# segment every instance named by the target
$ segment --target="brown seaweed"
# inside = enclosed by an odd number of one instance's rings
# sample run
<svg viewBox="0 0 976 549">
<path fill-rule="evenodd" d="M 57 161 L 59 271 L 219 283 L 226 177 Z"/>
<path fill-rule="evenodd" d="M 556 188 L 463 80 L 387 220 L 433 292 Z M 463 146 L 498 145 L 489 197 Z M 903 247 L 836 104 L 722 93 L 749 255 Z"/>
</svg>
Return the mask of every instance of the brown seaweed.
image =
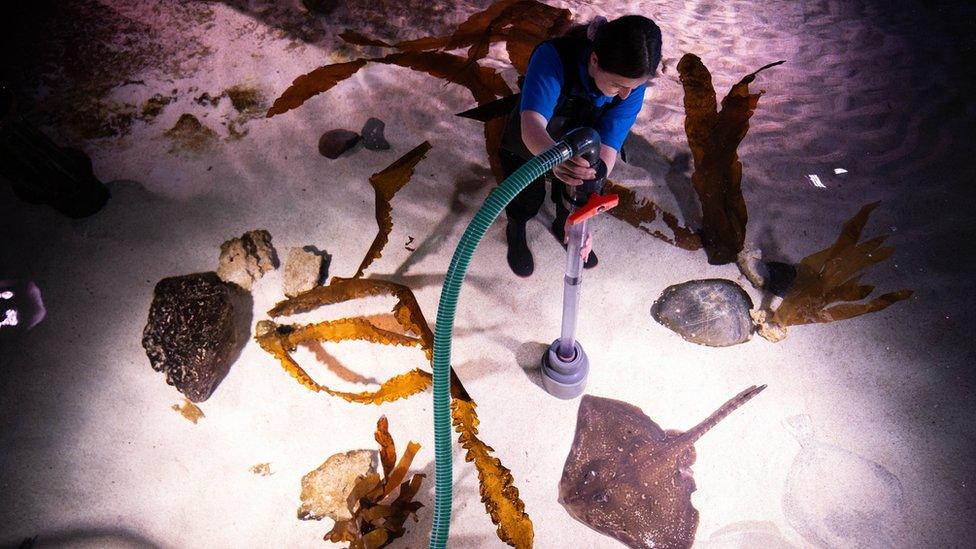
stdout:
<svg viewBox="0 0 976 549">
<path fill-rule="evenodd" d="M 539 43 L 561 34 L 571 25 L 572 15 L 568 9 L 556 8 L 536 1 L 522 1 L 513 6 L 506 18 L 502 18 L 503 25 L 498 37 L 505 40 L 507 53 L 512 64 L 521 76 L 526 73 L 531 54 Z"/>
<path fill-rule="evenodd" d="M 330 89 L 356 72 L 370 62 L 396 65 L 426 73 L 467 87 L 478 103 L 492 100 L 499 96 L 508 95 L 511 91 L 504 79 L 494 69 L 475 64 L 469 64 L 464 57 L 437 51 L 408 51 L 390 54 L 385 57 L 356 59 L 352 61 L 324 66 L 296 78 L 291 85 L 274 102 L 267 112 L 267 117 L 271 117 L 299 107 L 307 100 Z"/>
<path fill-rule="evenodd" d="M 691 548 L 700 515 L 690 501 L 696 487 L 690 468 L 696 458 L 694 442 L 732 412 L 764 389 L 766 385 L 750 387 L 727 402 L 710 416 L 687 432 L 662 429 L 638 408 L 620 401 L 586 395 L 581 400 L 575 437 L 559 485 L 559 500 L 573 518 L 600 532 L 616 539 L 631 547 L 648 548 Z"/>
<path fill-rule="evenodd" d="M 395 195 L 411 178 L 418 163 L 425 158 L 431 147 L 429 142 L 425 141 L 382 170 L 372 175 L 369 180 L 375 192 L 375 213 L 378 226 L 378 232 L 367 253 L 353 278 L 358 278 L 362 276 L 366 268 L 376 259 L 381 257 L 381 252 L 387 243 L 389 235 L 393 227 L 391 201 Z"/>
<path fill-rule="evenodd" d="M 561 33 L 571 23 L 571 11 L 564 9 L 556 8 L 534 0 L 500 0 L 482 11 L 473 14 L 458 26 L 451 35 L 438 37 L 427 37 L 391 44 L 368 37 L 360 33 L 348 30 L 340 34 L 341 38 L 349 43 L 362 46 L 374 46 L 394 48 L 404 51 L 427 51 L 436 49 L 451 50 L 468 47 L 466 66 L 475 63 L 486 56 L 492 42 L 505 41 L 509 58 L 519 74 L 525 74 L 531 53 L 537 44 Z"/>
<path fill-rule="evenodd" d="M 618 194 L 619 202 L 617 206 L 609 211 L 610 215 L 656 238 L 680 248 L 687 250 L 697 250 L 702 248 L 700 237 L 692 230 L 681 225 L 676 216 L 664 210 L 660 206 L 647 199 L 638 199 L 634 191 L 608 180 L 603 191 L 607 194 Z M 652 230 L 643 224 L 653 222 L 657 217 L 659 212 L 664 222 L 672 231 L 675 237 L 671 238 L 657 230 Z"/>
<path fill-rule="evenodd" d="M 290 355 L 297 344 L 321 340 L 338 341 L 350 339 L 366 340 L 384 344 L 419 345 L 424 351 L 428 362 L 432 360 L 433 334 L 413 293 L 407 286 L 380 279 L 347 278 L 333 277 L 328 286 L 320 286 L 278 303 L 267 313 L 274 318 L 311 311 L 319 307 L 370 296 L 391 295 L 397 298 L 391 314 L 397 326 L 391 326 L 389 315 L 381 317 L 360 317 L 302 326 L 277 324 L 268 320 L 259 322 L 256 338 L 263 348 L 278 359 L 284 368 L 304 386 L 313 391 L 321 391 L 355 402 L 376 404 L 416 394 L 430 386 L 433 377 L 428 373 L 417 369 L 389 380 L 378 391 L 371 393 L 341 393 L 316 383 Z M 481 496 L 491 520 L 496 525 L 499 538 L 515 547 L 531 547 L 534 536 L 532 522 L 526 513 L 510 471 L 491 453 L 495 451 L 478 438 L 476 406 L 452 368 L 450 372 L 453 423 L 461 444 L 467 450 L 466 460 L 474 463 L 479 475 Z M 358 526 L 353 524 L 333 531 L 333 541 L 353 541 L 352 547 L 372 547 L 388 541 L 388 533 L 377 528 L 357 538 L 352 534 Z M 375 474 L 362 482 L 350 497 L 353 502 L 381 484 L 379 476 Z M 403 483 L 398 501 L 406 494 L 408 501 L 419 487 L 419 479 L 415 476 L 410 483 Z M 375 506 L 362 515 L 368 521 L 390 512 L 389 507 Z M 388 465 L 388 458 L 384 459 L 384 472 Z"/>
<path fill-rule="evenodd" d="M 887 237 L 882 235 L 859 243 L 862 232 L 870 214 L 880 203 L 875 201 L 862 207 L 855 216 L 845 223 L 839 236 L 832 246 L 803 258 L 797 267 L 797 274 L 793 287 L 773 314 L 771 322 L 781 327 L 813 323 L 823 323 L 842 320 L 881 310 L 899 301 L 907 299 L 914 293 L 910 290 L 902 290 L 881 295 L 866 303 L 852 303 L 866 298 L 874 291 L 874 286 L 859 283 L 866 269 L 889 258 L 894 251 L 893 247 L 881 247 Z"/>
<path fill-rule="evenodd" d="M 459 441 L 466 452 L 466 460 L 474 463 L 479 473 L 481 497 L 492 522 L 498 526 L 497 531 L 500 539 L 516 547 L 531 547 L 534 535 L 531 520 L 526 513 L 510 471 L 496 458 L 492 456 L 493 449 L 478 438 L 476 405 L 452 369 L 451 374 L 452 417 L 455 431 L 459 433 Z M 271 316 L 276 317 L 307 312 L 322 306 L 370 296 L 392 295 L 398 298 L 393 310 L 393 317 L 402 328 L 417 336 L 416 341 L 425 351 L 428 361 L 432 359 L 433 335 L 412 292 L 408 287 L 388 281 L 375 279 L 355 279 L 334 277 L 328 286 L 321 286 L 279 303 L 267 313 Z M 320 388 L 287 353 L 282 342 L 286 335 L 260 336 L 264 349 L 279 358 L 284 368 L 309 389 L 316 391 Z M 372 326 L 364 329 L 382 330 L 379 334 L 393 334 L 393 330 Z M 424 372 L 428 386 L 431 378 Z"/>
<path fill-rule="evenodd" d="M 392 310 L 393 316 L 402 328 L 416 335 L 429 361 L 432 357 L 433 335 L 412 292 L 407 286 L 379 279 L 356 279 L 333 277 L 328 286 L 319 286 L 290 299 L 280 302 L 268 312 L 269 316 L 276 317 L 307 312 L 324 305 L 335 304 L 367 296 L 390 295 L 396 297 L 397 301 Z"/>
<path fill-rule="evenodd" d="M 357 59 L 352 61 L 320 67 L 311 72 L 296 78 L 280 97 L 275 100 L 267 112 L 267 117 L 271 117 L 288 111 L 302 105 L 308 99 L 331 88 L 355 73 L 367 63 L 367 59 Z"/>
<path fill-rule="evenodd" d="M 295 361 L 291 354 L 299 343 L 312 339 L 324 341 L 364 340 L 378 343 L 400 345 L 419 345 L 420 340 L 377 328 L 362 318 L 347 318 L 307 325 L 278 325 L 272 321 L 266 320 L 258 322 L 255 339 L 264 350 L 277 358 L 285 370 L 309 390 L 326 393 L 352 402 L 378 404 L 410 396 L 428 389 L 432 381 L 431 374 L 417 369 L 396 376 L 383 383 L 377 391 L 354 393 L 336 391 L 318 383 Z"/>
<path fill-rule="evenodd" d="M 520 94 L 512 94 L 478 106 L 468 110 L 456 114 L 456 116 L 467 118 L 483 122 L 487 122 L 494 119 L 506 116 L 514 110 L 519 104 L 520 98 Z"/>
<path fill-rule="evenodd" d="M 556 35 L 568 26 L 572 15 L 569 10 L 557 8 L 532 0 L 500 0 L 482 12 L 474 14 L 458 27 L 445 48 L 449 50 L 470 45 L 467 58 L 469 62 L 476 62 L 487 55 L 491 42 L 505 41 L 510 60 L 519 73 L 524 75 L 527 69 L 529 57 L 537 44 Z"/>
<path fill-rule="evenodd" d="M 478 471 L 481 499 L 493 523 L 497 526 L 496 533 L 501 540 L 512 546 L 520 548 L 529 548 L 533 546 L 534 532 L 532 523 L 520 498 L 511 472 L 503 466 L 500 460 L 490 454 L 495 450 L 477 438 L 479 421 L 475 410 L 476 405 L 471 399 L 455 395 L 451 403 L 452 422 L 459 435 L 458 441 L 466 451 L 465 460 L 474 463 Z M 452 386 L 459 381 L 452 374 Z"/>
<path fill-rule="evenodd" d="M 413 500 L 425 475 L 417 473 L 412 475 L 410 480 L 404 482 L 413 459 L 420 447 L 416 442 L 410 442 L 395 467 L 396 453 L 393 439 L 388 430 L 388 422 L 385 416 L 381 416 L 377 424 L 375 438 L 380 447 L 380 453 L 383 469 L 383 477 L 374 472 L 361 476 L 347 499 L 347 505 L 351 515 L 350 519 L 337 521 L 331 531 L 325 535 L 325 540 L 336 542 L 351 542 L 350 548 L 371 549 L 385 547 L 405 533 L 404 523 L 412 515 L 416 521 L 416 512 L 424 505 Z M 396 497 L 391 496 L 398 490 Z"/>
<path fill-rule="evenodd" d="M 686 113 L 685 127 L 694 162 L 692 182 L 700 201 L 702 210 L 702 240 L 710 264 L 732 263 L 743 248 L 748 217 L 741 189 L 742 165 L 737 156 L 737 148 L 748 131 L 749 121 L 763 92 L 749 93 L 748 86 L 760 71 L 780 64 L 784 61 L 769 64 L 746 76 L 733 86 L 722 102 L 721 111 L 716 112 L 715 94 L 709 71 L 698 57 L 692 54 L 685 54 L 677 65 L 685 95 L 684 102 Z"/>
</svg>

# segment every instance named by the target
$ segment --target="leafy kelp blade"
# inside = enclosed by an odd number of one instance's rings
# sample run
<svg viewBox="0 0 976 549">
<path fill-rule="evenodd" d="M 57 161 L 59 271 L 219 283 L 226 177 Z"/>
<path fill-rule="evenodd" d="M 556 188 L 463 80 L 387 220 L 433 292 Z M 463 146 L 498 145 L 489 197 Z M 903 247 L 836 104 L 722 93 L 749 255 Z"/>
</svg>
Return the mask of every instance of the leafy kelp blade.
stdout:
<svg viewBox="0 0 976 549">
<path fill-rule="evenodd" d="M 458 441 L 466 451 L 465 460 L 474 463 L 479 475 L 481 499 L 493 523 L 497 525 L 496 533 L 501 540 L 514 547 L 523 548 L 532 547 L 534 536 L 533 524 L 524 509 L 524 504 L 519 497 L 518 489 L 513 484 L 514 480 L 510 471 L 504 467 L 499 459 L 491 455 L 494 450 L 477 437 L 479 421 L 475 410 L 476 404 L 471 400 L 455 396 L 451 405 L 453 424 L 459 435 Z M 457 379 L 452 375 L 452 384 Z"/>
<path fill-rule="evenodd" d="M 498 97 L 508 95 L 512 93 L 511 89 L 502 77 L 495 69 L 475 64 L 468 64 L 465 58 L 457 55 L 441 52 L 422 51 L 424 52 L 404 52 L 391 54 L 383 58 L 375 59 L 375 61 L 388 64 L 393 64 L 425 73 L 435 77 L 459 84 L 469 89 L 476 102 L 480 104 L 492 101 Z"/>
<path fill-rule="evenodd" d="M 380 454 L 383 461 L 383 478 L 376 473 L 370 473 L 359 478 L 347 500 L 347 506 L 353 518 L 338 521 L 324 539 L 334 542 L 351 542 L 350 548 L 368 549 L 385 547 L 405 533 L 404 525 L 409 517 L 413 516 L 416 522 L 416 513 L 423 505 L 413 500 L 425 475 L 415 473 L 408 482 L 403 482 L 414 457 L 421 447 L 412 440 L 394 468 L 391 464 L 397 459 L 393 438 L 389 433 L 387 419 L 382 415 L 378 421 L 375 437 L 380 446 Z M 398 488 L 398 494 L 394 499 L 389 498 Z"/>
<path fill-rule="evenodd" d="M 375 213 L 378 226 L 378 232 L 353 278 L 358 278 L 362 276 L 366 268 L 376 259 L 380 257 L 382 250 L 388 242 L 388 238 L 393 226 L 391 201 L 395 195 L 411 178 L 418 163 L 425 158 L 431 147 L 430 143 L 425 141 L 381 171 L 372 175 L 369 180 L 375 192 Z"/>
<path fill-rule="evenodd" d="M 336 391 L 318 383 L 290 355 L 299 343 L 312 339 L 323 341 L 365 340 L 377 343 L 415 346 L 420 344 L 419 340 L 377 328 L 363 318 L 349 318 L 302 326 L 282 325 L 266 320 L 258 323 L 255 339 L 264 350 L 277 358 L 285 370 L 312 392 L 323 392 L 353 402 L 367 404 L 378 404 L 407 397 L 426 390 L 433 382 L 430 373 L 417 369 L 396 376 L 381 384 L 379 390 L 356 393 Z"/>
<path fill-rule="evenodd" d="M 506 116 L 514 110 L 519 104 L 520 94 L 512 94 L 457 114 L 456 116 L 467 118 L 483 122 Z"/>
<path fill-rule="evenodd" d="M 902 290 L 881 295 L 866 303 L 848 303 L 867 298 L 874 290 L 873 286 L 859 284 L 866 269 L 889 258 L 894 248 L 881 246 L 887 237 L 876 237 L 860 243 L 861 234 L 870 214 L 880 203 L 875 201 L 862 207 L 856 215 L 845 223 L 839 236 L 832 246 L 804 258 L 797 267 L 797 276 L 793 287 L 773 314 L 772 321 L 780 326 L 785 326 L 838 321 L 881 310 L 895 303 L 909 298 L 914 293 L 910 290 Z M 848 302 L 832 306 L 832 303 Z"/>
<path fill-rule="evenodd" d="M 302 105 L 308 99 L 328 90 L 355 73 L 368 62 L 364 59 L 358 59 L 353 61 L 320 67 L 309 73 L 296 78 L 291 85 L 281 96 L 277 98 L 267 112 L 267 118 L 283 113 Z"/>
<path fill-rule="evenodd" d="M 493 69 L 475 64 L 469 65 L 464 57 L 441 52 L 421 51 L 404 51 L 377 58 L 362 58 L 347 62 L 323 66 L 297 78 L 273 104 L 267 113 L 268 117 L 283 113 L 300 106 L 309 99 L 330 89 L 343 80 L 351 76 L 370 61 L 401 66 L 429 74 L 467 87 L 479 103 L 490 101 L 499 96 L 511 94 L 511 90 L 500 75 Z"/>
<path fill-rule="evenodd" d="M 380 40 L 370 38 L 356 31 L 351 30 L 347 30 L 339 34 L 340 38 L 341 38 L 348 43 L 361 46 L 393 47 L 392 45 Z"/>
<path fill-rule="evenodd" d="M 555 8 L 539 2 L 531 1 L 523 1 L 514 6 L 510 12 L 500 35 L 505 41 L 508 55 L 513 66 L 520 75 L 525 75 L 531 54 L 539 43 L 560 35 L 569 27 L 572 17 L 571 13 L 568 9 Z"/>
<path fill-rule="evenodd" d="M 433 335 L 412 292 L 407 286 L 379 279 L 362 279 L 333 277 L 328 286 L 316 287 L 293 298 L 280 302 L 267 313 L 273 317 L 286 316 L 310 311 L 324 305 L 335 304 L 364 297 L 383 295 L 392 295 L 398 299 L 392 310 L 393 316 L 402 327 L 416 335 L 429 361 L 432 357 Z"/>
<path fill-rule="evenodd" d="M 609 211 L 610 215 L 656 238 L 680 248 L 687 250 L 696 250 L 701 249 L 701 241 L 699 236 L 692 230 L 681 225 L 676 216 L 664 210 L 653 202 L 647 199 L 638 199 L 634 191 L 608 180 L 603 191 L 607 194 L 617 194 L 619 198 L 619 205 Z M 672 231 L 674 238 L 669 237 L 657 230 L 652 230 L 643 224 L 653 222 L 657 217 L 659 212 L 664 222 Z"/>
<path fill-rule="evenodd" d="M 702 240 L 710 264 L 724 264 L 733 262 L 743 247 L 747 220 L 747 212 L 741 189 L 742 165 L 737 156 L 737 148 L 748 131 L 749 121 L 763 92 L 749 94 L 748 86 L 759 72 L 784 61 L 769 64 L 750 74 L 734 85 L 722 102 L 722 109 L 717 114 L 710 74 L 699 58 L 692 54 L 684 54 L 678 65 L 679 76 L 685 92 L 686 130 L 695 166 L 691 181 L 700 199 L 702 211 Z"/>
</svg>

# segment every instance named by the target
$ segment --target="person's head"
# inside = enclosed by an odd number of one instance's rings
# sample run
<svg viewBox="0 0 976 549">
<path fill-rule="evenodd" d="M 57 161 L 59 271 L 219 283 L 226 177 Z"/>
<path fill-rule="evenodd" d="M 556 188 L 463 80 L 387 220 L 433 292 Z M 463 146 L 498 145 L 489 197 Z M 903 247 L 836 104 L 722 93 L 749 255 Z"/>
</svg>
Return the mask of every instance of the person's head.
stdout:
<svg viewBox="0 0 976 549">
<path fill-rule="evenodd" d="M 616 95 L 625 99 L 632 90 L 654 76 L 661 59 L 662 38 L 660 29 L 651 19 L 637 15 L 628 15 L 613 20 L 594 24 L 591 37 L 593 46 L 588 65 L 588 71 L 603 94 L 610 96 Z"/>
</svg>

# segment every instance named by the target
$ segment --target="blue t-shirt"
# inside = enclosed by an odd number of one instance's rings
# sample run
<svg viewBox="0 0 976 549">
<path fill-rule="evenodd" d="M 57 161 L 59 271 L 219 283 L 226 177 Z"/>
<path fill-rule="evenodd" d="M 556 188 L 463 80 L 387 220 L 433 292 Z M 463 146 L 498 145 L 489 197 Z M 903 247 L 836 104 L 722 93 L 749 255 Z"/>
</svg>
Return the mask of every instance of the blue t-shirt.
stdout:
<svg viewBox="0 0 976 549">
<path fill-rule="evenodd" d="M 563 85 L 563 64 L 554 45 L 547 42 L 540 45 L 531 57 L 521 92 L 520 111 L 531 110 L 539 113 L 549 120 L 551 119 Z M 619 151 L 629 131 L 642 107 L 646 85 L 642 84 L 634 89 L 628 96 L 617 105 L 608 109 L 603 115 L 596 129 L 600 135 L 602 143 Z M 580 80 L 594 106 L 599 107 L 612 101 L 614 97 L 603 95 L 598 89 L 591 85 L 591 79 L 587 71 L 587 63 L 590 53 L 590 48 L 586 48 L 583 56 L 577 65 L 580 72 Z"/>
</svg>

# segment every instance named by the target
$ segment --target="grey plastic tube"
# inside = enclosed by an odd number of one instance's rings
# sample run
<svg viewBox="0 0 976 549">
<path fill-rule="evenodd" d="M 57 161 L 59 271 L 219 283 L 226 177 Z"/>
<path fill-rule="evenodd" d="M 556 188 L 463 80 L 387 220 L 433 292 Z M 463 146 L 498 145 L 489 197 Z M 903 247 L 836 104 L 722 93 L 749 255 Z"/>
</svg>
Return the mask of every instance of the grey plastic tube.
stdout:
<svg viewBox="0 0 976 549">
<path fill-rule="evenodd" d="M 442 549 L 446 547 L 450 524 L 453 486 L 450 398 L 450 362 L 453 324 L 460 289 L 473 253 L 490 226 L 509 202 L 536 178 L 573 156 L 573 149 L 564 142 L 560 141 L 526 163 L 491 192 L 463 234 L 449 266 L 441 293 L 436 320 L 432 366 L 433 372 L 433 405 L 435 440 L 435 500 L 433 524 L 429 545 L 430 549 Z"/>
</svg>

